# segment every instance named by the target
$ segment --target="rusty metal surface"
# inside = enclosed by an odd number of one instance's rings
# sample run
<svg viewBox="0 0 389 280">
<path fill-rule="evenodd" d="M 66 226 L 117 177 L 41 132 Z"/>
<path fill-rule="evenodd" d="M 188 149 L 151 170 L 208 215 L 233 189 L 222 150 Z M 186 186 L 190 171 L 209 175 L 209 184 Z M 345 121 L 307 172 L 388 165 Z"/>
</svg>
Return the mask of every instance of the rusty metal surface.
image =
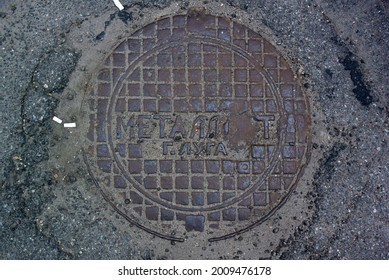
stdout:
<svg viewBox="0 0 389 280">
<path fill-rule="evenodd" d="M 142 28 L 120 43 L 107 58 L 95 78 L 94 89 L 87 98 L 90 122 L 84 159 L 96 185 L 104 197 L 119 214 L 132 223 L 149 232 L 166 239 L 182 241 L 194 234 L 204 234 L 211 242 L 230 237 L 252 228 L 265 220 L 283 204 L 291 193 L 309 159 L 310 151 L 310 114 L 308 100 L 288 64 L 278 51 L 260 35 L 240 24 L 221 17 L 201 14 L 173 16 L 161 19 Z"/>
</svg>

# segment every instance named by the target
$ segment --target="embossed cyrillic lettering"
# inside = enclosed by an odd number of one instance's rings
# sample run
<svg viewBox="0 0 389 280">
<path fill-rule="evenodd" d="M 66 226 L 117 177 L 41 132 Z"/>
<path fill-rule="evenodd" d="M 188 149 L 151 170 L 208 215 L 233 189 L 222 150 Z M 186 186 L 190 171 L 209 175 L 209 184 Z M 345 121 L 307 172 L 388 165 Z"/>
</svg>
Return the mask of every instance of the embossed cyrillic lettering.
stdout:
<svg viewBox="0 0 389 280">
<path fill-rule="evenodd" d="M 166 121 L 171 119 L 171 116 L 165 115 L 158 115 L 153 117 L 153 118 L 159 120 L 159 136 L 160 138 L 164 138 L 165 136 L 165 131 Z"/>
<path fill-rule="evenodd" d="M 269 134 L 270 136 L 269 129 L 269 122 L 275 120 L 275 116 L 271 115 L 256 115 L 254 118 L 255 120 L 263 123 L 264 130 L 263 135 L 264 135 L 264 139 L 269 139 Z"/>
<path fill-rule="evenodd" d="M 178 115 L 175 120 L 174 124 L 169 135 L 170 138 L 174 138 L 176 136 L 180 134 L 184 139 L 186 136 L 186 131 L 184 123 L 180 115 Z"/>
<path fill-rule="evenodd" d="M 126 123 L 125 122 L 121 116 L 118 116 L 116 120 L 116 126 L 117 124 L 116 131 L 116 139 L 121 139 L 122 135 L 122 129 L 124 130 L 126 135 L 128 134 L 128 138 L 131 139 L 135 138 L 135 120 L 134 122 L 135 117 L 134 116 L 130 116 L 130 117 Z"/>
<path fill-rule="evenodd" d="M 224 143 L 218 143 L 216 147 L 214 155 L 217 156 L 220 154 L 222 154 L 226 156 L 227 156 L 227 152 L 226 147 L 222 144 Z"/>
<path fill-rule="evenodd" d="M 198 116 L 193 122 L 190 137 L 191 139 L 195 138 L 195 135 L 198 134 L 198 139 L 202 139 L 205 138 L 205 125 L 206 117 L 204 116 Z"/>
<path fill-rule="evenodd" d="M 173 143 L 171 142 L 163 142 L 162 146 L 163 154 L 163 155 L 167 155 L 168 153 L 169 148 L 167 147 L 172 147 L 173 145 Z"/>
<path fill-rule="evenodd" d="M 151 127 L 148 124 L 151 117 L 150 115 L 139 115 L 138 118 L 138 138 L 151 138 L 150 131 L 147 130 Z"/>
</svg>

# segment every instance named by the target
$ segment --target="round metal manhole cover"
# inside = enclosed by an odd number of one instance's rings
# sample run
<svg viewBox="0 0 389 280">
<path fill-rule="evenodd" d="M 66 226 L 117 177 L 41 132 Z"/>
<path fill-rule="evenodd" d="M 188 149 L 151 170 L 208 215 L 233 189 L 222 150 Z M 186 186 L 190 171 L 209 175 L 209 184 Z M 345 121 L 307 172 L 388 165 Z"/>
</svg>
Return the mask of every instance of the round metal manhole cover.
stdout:
<svg viewBox="0 0 389 280">
<path fill-rule="evenodd" d="M 89 128 L 85 150 L 85 158 L 88 168 L 103 196 L 119 214 L 132 223 L 149 232 L 164 238 L 181 241 L 191 233 L 204 234 L 212 241 L 234 236 L 262 222 L 284 203 L 300 176 L 310 154 L 310 115 L 308 101 L 287 62 L 273 46 L 257 33 L 238 23 L 221 17 L 202 15 L 180 15 L 164 18 L 145 26 L 117 45 L 104 62 L 94 81 L 94 91 L 88 96 L 89 110 Z"/>
</svg>

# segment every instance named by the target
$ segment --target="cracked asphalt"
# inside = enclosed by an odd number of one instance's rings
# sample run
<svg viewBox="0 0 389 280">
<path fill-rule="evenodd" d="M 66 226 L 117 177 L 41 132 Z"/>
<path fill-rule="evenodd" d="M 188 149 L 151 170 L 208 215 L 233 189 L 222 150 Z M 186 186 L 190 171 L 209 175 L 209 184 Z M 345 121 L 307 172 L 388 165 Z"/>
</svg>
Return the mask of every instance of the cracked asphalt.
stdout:
<svg viewBox="0 0 389 280">
<path fill-rule="evenodd" d="M 112 1 L 100 1 L 0 0 L 0 191 L 0 259 L 389 259 L 389 210 L 388 205 L 389 155 L 389 3 L 385 0 L 358 1 L 302 0 L 275 1 L 237 0 L 202 1 L 194 0 L 175 1 L 171 0 L 122 0 L 125 9 L 119 12 Z M 105 58 L 119 42 L 139 28 L 166 15 L 185 14 L 192 10 L 201 10 L 214 15 L 223 16 L 248 26 L 266 38 L 282 53 L 301 82 L 311 102 L 312 124 L 312 154 L 310 162 L 291 197 L 271 218 L 257 227 L 230 240 L 212 242 L 199 238 L 183 242 L 165 241 L 131 225 L 111 209 L 96 189 L 80 154 L 80 149 L 85 137 L 84 124 L 86 118 L 81 105 L 91 86 L 91 79 Z M 74 129 L 67 129 L 51 120 L 54 115 L 68 122 L 76 122 L 79 126 Z"/>
</svg>

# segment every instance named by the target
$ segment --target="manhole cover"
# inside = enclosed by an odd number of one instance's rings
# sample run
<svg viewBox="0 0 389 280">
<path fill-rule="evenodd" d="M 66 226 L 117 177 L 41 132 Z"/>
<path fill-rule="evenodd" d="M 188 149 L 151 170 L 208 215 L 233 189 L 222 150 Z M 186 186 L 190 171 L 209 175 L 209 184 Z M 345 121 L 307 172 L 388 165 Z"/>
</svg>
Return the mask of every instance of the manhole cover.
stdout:
<svg viewBox="0 0 389 280">
<path fill-rule="evenodd" d="M 308 101 L 288 64 L 276 49 L 261 36 L 239 23 L 211 15 L 178 15 L 161 19 L 142 28 L 120 43 L 106 59 L 95 79 L 94 90 L 89 96 L 89 127 L 85 157 L 90 172 L 104 197 L 118 213 L 137 226 L 160 237 L 181 241 L 192 234 L 204 234 L 212 241 L 234 236 L 264 221 L 284 203 L 300 176 L 310 154 L 310 117 Z"/>
</svg>

